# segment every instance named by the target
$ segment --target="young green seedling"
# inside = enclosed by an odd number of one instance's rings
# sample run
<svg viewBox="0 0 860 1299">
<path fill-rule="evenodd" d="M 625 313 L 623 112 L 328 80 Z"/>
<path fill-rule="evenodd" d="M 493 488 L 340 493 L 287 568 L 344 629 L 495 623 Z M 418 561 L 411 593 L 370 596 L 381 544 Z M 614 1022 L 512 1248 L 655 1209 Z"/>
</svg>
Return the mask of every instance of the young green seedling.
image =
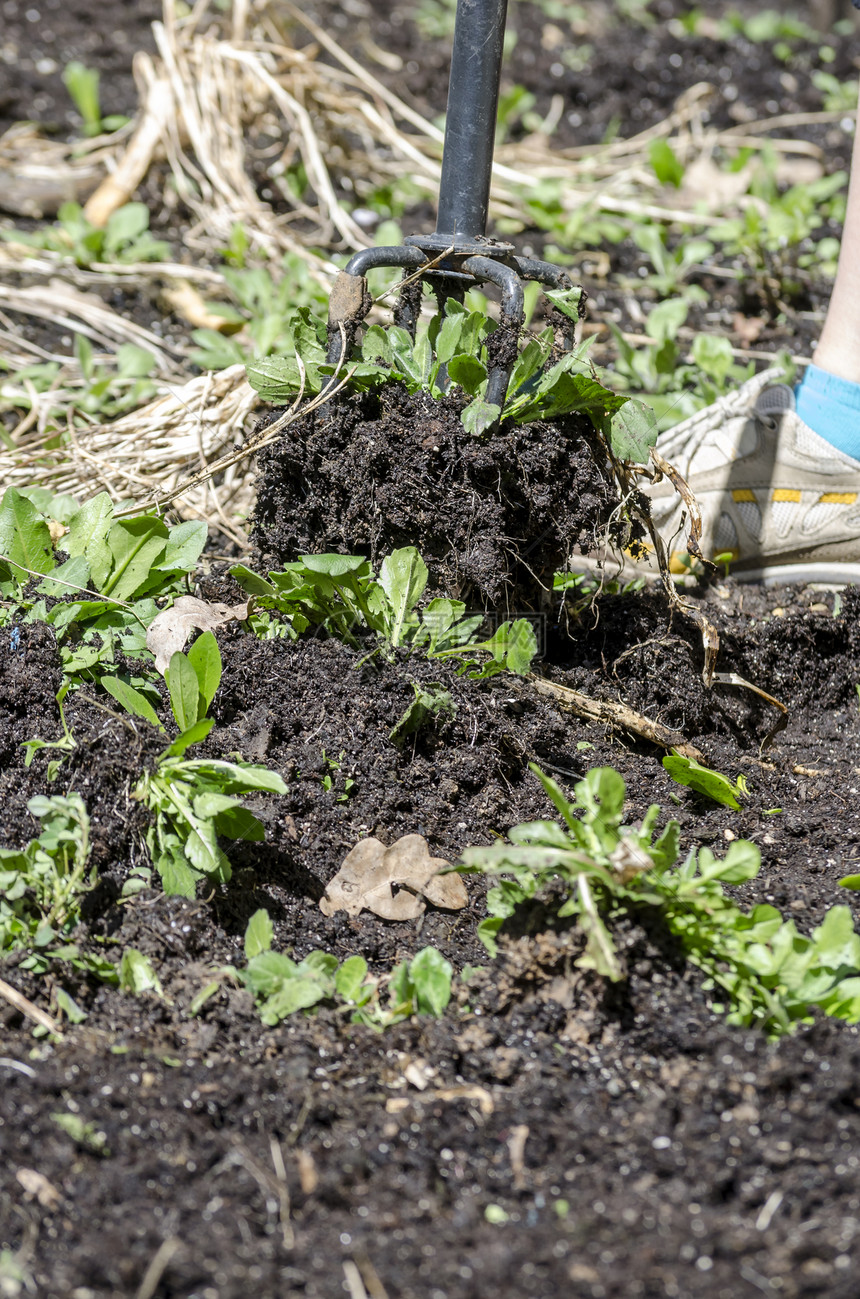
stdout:
<svg viewBox="0 0 860 1299">
<path fill-rule="evenodd" d="M 215 722 L 206 716 L 221 679 L 221 660 L 215 637 L 208 631 L 195 642 L 187 656 L 178 651 L 172 656 L 167 676 L 171 705 L 180 733 L 160 757 L 153 771 L 143 773 L 135 788 L 134 797 L 145 803 L 155 817 L 146 837 L 152 862 L 161 876 L 165 892 L 193 897 L 198 880 L 204 877 L 223 883 L 231 878 L 230 862 L 218 843 L 218 837 L 262 841 L 265 829 L 257 817 L 242 806 L 241 795 L 258 791 L 286 794 L 287 787 L 278 775 L 259 765 L 211 759 L 189 759 L 184 756 L 189 747 L 206 739 Z"/>
<path fill-rule="evenodd" d="M 98 71 L 89 68 L 74 59 L 63 69 L 63 81 L 84 123 L 84 132 L 87 137 L 118 130 L 128 122 L 129 118 L 119 115 L 114 115 L 103 118 L 101 114 L 99 91 L 99 83 L 100 79 Z"/>
<path fill-rule="evenodd" d="M 442 1015 L 450 1002 L 453 976 L 452 966 L 435 948 L 425 948 L 413 958 L 398 965 L 387 979 L 371 977 L 364 957 L 354 955 L 339 964 L 336 957 L 321 951 L 312 951 L 300 961 L 271 950 L 274 932 L 270 918 L 265 910 L 259 910 L 250 918 L 245 935 L 246 968 L 235 973 L 253 992 L 263 1023 L 273 1026 L 300 1010 L 308 1010 L 324 1002 L 333 1004 L 350 1014 L 351 1021 L 382 1029 L 416 1014 Z M 210 994 L 218 988 L 216 982 L 203 991 Z M 387 988 L 386 1005 L 380 994 Z"/>
<path fill-rule="evenodd" d="M 144 204 L 136 202 L 126 204 L 112 213 L 104 227 L 95 226 L 86 216 L 82 207 L 77 202 L 67 202 L 60 207 L 57 224 L 30 232 L 16 228 L 0 230 L 0 238 L 39 251 L 46 250 L 72 259 L 78 266 L 89 267 L 96 263 L 114 262 L 127 263 L 162 261 L 170 254 L 169 244 L 155 239 L 149 232 L 150 213 Z"/>
<path fill-rule="evenodd" d="M 330 555 L 306 556 L 264 579 L 241 564 L 229 570 L 246 592 L 255 596 L 257 611 L 273 610 L 286 619 L 294 636 L 315 624 L 358 648 L 357 633 L 362 626 L 377 635 L 381 649 L 389 655 L 403 647 L 424 652 L 431 658 L 451 658 L 459 660 L 458 672 L 473 678 L 488 678 L 506 669 L 521 674 L 527 672 L 538 647 L 534 631 L 526 618 L 501 624 L 489 638 L 479 642 L 472 638 L 484 619 L 483 615 L 466 615 L 464 603 L 441 597 L 430 601 L 423 610 L 418 607 L 428 580 L 428 570 L 415 547 L 402 547 L 386 557 L 376 579 L 367 560 L 356 556 Z"/>
</svg>

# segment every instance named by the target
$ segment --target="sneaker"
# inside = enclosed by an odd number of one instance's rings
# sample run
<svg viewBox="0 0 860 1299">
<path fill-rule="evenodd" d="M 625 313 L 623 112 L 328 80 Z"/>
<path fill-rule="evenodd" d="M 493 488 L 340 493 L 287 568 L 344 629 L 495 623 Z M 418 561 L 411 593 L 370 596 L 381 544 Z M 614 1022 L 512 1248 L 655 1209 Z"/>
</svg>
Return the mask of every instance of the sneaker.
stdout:
<svg viewBox="0 0 860 1299">
<path fill-rule="evenodd" d="M 840 452 L 813 431 L 796 415 L 793 389 L 773 381 L 783 376 L 781 370 L 770 370 L 747 381 L 738 390 L 671 429 L 658 440 L 657 449 L 687 482 L 702 511 L 701 552 L 709 559 L 720 558 L 738 580 L 773 582 L 860 582 L 860 462 Z M 671 483 L 666 479 L 644 488 L 652 501 L 652 517 L 665 542 L 673 573 L 689 572 L 692 564 L 685 550 L 686 529 L 681 526 L 685 508 Z"/>
</svg>

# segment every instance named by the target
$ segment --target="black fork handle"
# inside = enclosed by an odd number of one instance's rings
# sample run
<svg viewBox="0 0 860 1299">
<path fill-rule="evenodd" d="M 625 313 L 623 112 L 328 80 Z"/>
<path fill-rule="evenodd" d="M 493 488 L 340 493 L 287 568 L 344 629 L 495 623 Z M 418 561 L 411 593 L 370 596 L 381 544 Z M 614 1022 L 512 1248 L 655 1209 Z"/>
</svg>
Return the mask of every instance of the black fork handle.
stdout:
<svg viewBox="0 0 860 1299">
<path fill-rule="evenodd" d="M 457 242 L 472 240 L 485 234 L 489 198 L 507 7 L 507 0 L 458 0 L 450 75 L 436 233 Z"/>
</svg>

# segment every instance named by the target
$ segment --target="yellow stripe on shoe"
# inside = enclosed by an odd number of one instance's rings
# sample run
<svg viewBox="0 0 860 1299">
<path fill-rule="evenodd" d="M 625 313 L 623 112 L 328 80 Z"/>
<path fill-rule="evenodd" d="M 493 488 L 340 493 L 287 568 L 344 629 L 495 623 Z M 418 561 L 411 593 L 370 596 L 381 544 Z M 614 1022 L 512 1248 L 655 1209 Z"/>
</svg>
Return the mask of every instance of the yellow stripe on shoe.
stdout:
<svg viewBox="0 0 860 1299">
<path fill-rule="evenodd" d="M 732 497 L 735 503 L 756 503 L 756 497 L 754 492 L 749 489 L 734 489 L 732 492 Z"/>
<path fill-rule="evenodd" d="M 775 502 L 786 502 L 799 503 L 802 498 L 800 490 L 783 488 L 773 490 L 772 499 Z"/>
<path fill-rule="evenodd" d="M 858 492 L 824 492 L 819 498 L 819 504 L 828 504 L 851 505 L 856 503 L 858 496 Z"/>
</svg>

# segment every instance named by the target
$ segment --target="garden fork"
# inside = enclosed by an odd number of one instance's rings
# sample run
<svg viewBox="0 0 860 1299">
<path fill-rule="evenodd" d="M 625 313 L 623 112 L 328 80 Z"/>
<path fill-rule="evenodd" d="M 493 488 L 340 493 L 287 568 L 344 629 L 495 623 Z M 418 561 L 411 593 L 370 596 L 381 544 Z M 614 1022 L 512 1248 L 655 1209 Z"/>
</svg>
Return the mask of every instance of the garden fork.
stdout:
<svg viewBox="0 0 860 1299">
<path fill-rule="evenodd" d="M 430 235 L 408 235 L 401 246 L 374 247 L 355 254 L 335 281 L 329 302 L 329 363 L 337 367 L 371 305 L 365 278 L 369 270 L 384 267 L 404 267 L 404 285 L 394 319 L 414 337 L 424 280 L 442 306 L 449 297 L 461 302 L 467 288 L 483 283 L 495 284 L 501 291 L 500 328 L 487 338 L 489 361 L 485 400 L 502 408 L 516 351 L 515 341 L 524 321 L 523 280 L 532 280 L 552 289 L 572 289 L 572 281 L 563 271 L 546 262 L 517 255 L 512 245 L 485 236 L 507 6 L 507 0 L 457 0 L 436 231 Z"/>
</svg>

